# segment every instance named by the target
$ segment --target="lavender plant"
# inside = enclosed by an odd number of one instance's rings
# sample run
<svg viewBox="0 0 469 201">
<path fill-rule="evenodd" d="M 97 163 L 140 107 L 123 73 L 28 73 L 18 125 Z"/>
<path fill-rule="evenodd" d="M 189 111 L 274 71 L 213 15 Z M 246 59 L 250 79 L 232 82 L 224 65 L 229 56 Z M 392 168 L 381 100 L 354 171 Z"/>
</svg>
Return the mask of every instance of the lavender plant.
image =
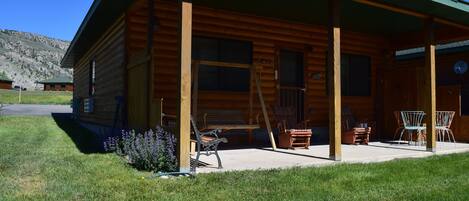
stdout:
<svg viewBox="0 0 469 201">
<path fill-rule="evenodd" d="M 131 131 L 123 131 L 121 137 L 109 138 L 104 144 L 105 151 L 114 151 L 115 153 L 128 159 L 128 161 L 138 169 L 147 170 L 157 172 L 171 172 L 176 170 L 177 166 L 177 159 L 175 153 L 176 140 L 173 134 L 172 134 L 159 127 L 154 130 L 150 130 L 142 134 Z"/>
</svg>

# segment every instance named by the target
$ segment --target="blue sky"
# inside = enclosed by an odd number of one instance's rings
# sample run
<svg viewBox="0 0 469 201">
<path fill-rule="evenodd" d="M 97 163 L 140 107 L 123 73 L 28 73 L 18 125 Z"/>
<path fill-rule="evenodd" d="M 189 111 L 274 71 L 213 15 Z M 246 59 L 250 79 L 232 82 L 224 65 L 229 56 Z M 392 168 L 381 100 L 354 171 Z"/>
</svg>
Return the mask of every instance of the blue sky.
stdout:
<svg viewBox="0 0 469 201">
<path fill-rule="evenodd" d="M 9 29 L 21 31 L 37 33 L 51 37 L 71 41 L 91 5 L 94 0 L 0 0 L 0 29 Z"/>
</svg>

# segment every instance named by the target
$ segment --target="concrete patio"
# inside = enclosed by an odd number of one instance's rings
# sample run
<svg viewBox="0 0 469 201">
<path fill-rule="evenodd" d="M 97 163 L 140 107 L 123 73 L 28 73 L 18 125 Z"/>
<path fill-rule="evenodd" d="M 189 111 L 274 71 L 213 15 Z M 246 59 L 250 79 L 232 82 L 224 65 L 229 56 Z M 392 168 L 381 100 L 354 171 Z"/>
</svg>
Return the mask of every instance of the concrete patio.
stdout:
<svg viewBox="0 0 469 201">
<path fill-rule="evenodd" d="M 310 146 L 310 150 L 302 149 L 291 150 L 281 149 L 274 151 L 270 148 L 253 148 L 247 149 L 225 150 L 219 151 L 220 156 L 224 167 L 223 169 L 217 169 L 217 161 L 215 155 L 208 156 L 201 156 L 200 158 L 203 165 L 197 168 L 197 173 L 203 173 L 232 171 L 269 169 L 299 167 L 314 167 L 344 163 L 373 163 L 405 158 L 420 158 L 435 155 L 434 153 L 427 152 L 425 146 L 418 146 L 403 144 L 373 142 L 368 145 L 342 145 L 342 161 L 340 162 L 329 160 L 329 145 L 318 145 Z M 436 155 L 441 155 L 457 153 L 469 152 L 469 144 L 463 143 L 458 143 L 438 142 Z"/>
</svg>

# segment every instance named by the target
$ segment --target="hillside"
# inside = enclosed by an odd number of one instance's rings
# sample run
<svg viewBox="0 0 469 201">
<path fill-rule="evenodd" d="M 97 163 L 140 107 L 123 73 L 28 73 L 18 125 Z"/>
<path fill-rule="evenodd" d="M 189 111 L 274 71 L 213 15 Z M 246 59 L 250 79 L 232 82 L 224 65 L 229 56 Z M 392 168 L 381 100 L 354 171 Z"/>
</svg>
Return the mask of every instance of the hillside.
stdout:
<svg viewBox="0 0 469 201">
<path fill-rule="evenodd" d="M 36 34 L 9 30 L 0 29 L 0 72 L 4 72 L 10 79 L 14 80 L 14 85 L 22 85 L 29 89 L 33 89 L 36 85 L 35 82 L 38 81 L 51 78 L 57 75 L 64 75 L 71 76 L 73 71 L 65 69 L 60 68 L 60 62 L 65 52 L 69 45 L 68 41 L 59 40 Z"/>
</svg>

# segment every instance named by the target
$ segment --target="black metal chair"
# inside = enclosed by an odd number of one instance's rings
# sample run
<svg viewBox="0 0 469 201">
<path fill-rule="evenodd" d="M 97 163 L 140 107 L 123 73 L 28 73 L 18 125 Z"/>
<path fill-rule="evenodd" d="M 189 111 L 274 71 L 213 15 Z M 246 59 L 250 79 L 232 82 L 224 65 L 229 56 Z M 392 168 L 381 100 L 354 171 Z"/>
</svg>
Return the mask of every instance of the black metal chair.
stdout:
<svg viewBox="0 0 469 201">
<path fill-rule="evenodd" d="M 221 160 L 218 154 L 218 146 L 221 142 L 226 143 L 228 142 L 226 138 L 219 138 L 218 135 L 221 131 L 222 130 L 217 129 L 205 132 L 203 132 L 199 131 L 195 122 L 191 116 L 191 122 L 193 129 L 193 131 L 196 137 L 197 145 L 197 152 L 195 164 L 196 168 L 198 166 L 199 162 L 200 155 L 204 155 L 209 156 L 214 154 L 217 158 L 218 162 L 218 167 L 219 169 L 223 168 L 222 165 Z"/>
</svg>

